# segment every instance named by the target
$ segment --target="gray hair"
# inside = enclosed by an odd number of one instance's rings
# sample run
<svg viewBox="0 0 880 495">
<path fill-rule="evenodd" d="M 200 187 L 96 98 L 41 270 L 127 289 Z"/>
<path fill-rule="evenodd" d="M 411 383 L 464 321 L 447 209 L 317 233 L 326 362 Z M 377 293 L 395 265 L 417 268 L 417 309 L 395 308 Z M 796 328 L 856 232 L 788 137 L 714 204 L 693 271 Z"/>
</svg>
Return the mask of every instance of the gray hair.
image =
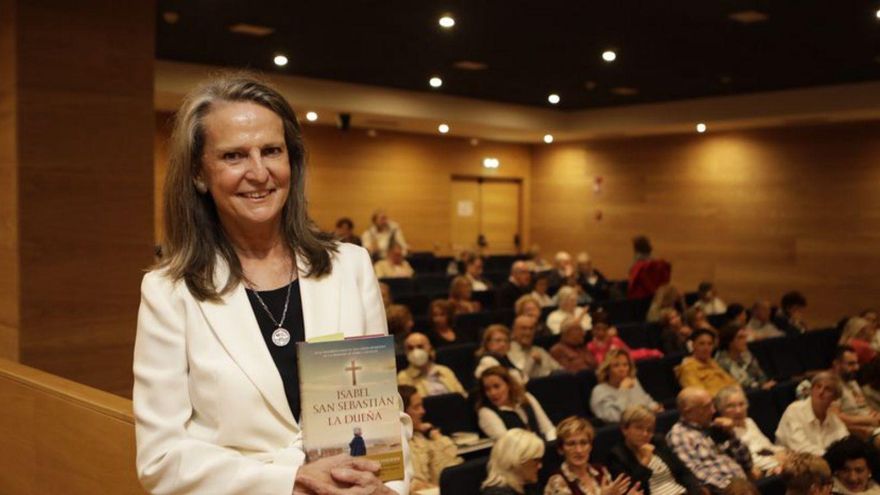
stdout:
<svg viewBox="0 0 880 495">
<path fill-rule="evenodd" d="M 726 387 L 725 387 L 718 391 L 714 398 L 714 403 L 716 410 L 720 411 L 723 410 L 729 400 L 736 394 L 741 394 L 745 401 L 747 407 L 749 403 L 748 399 L 743 389 L 738 385 L 731 385 Z"/>
<path fill-rule="evenodd" d="M 843 391 L 843 384 L 840 378 L 832 372 L 826 371 L 822 371 L 813 376 L 811 380 L 811 388 L 818 384 L 823 383 L 830 385 L 835 393 L 835 399 L 839 399 L 842 395 Z"/>
<path fill-rule="evenodd" d="M 481 488 L 496 486 L 509 486 L 520 494 L 524 483 L 519 473 L 521 465 L 528 460 L 544 456 L 545 447 L 542 440 L 532 432 L 517 428 L 506 431 L 496 442 L 492 449 L 487 467 L 488 474 Z"/>
</svg>

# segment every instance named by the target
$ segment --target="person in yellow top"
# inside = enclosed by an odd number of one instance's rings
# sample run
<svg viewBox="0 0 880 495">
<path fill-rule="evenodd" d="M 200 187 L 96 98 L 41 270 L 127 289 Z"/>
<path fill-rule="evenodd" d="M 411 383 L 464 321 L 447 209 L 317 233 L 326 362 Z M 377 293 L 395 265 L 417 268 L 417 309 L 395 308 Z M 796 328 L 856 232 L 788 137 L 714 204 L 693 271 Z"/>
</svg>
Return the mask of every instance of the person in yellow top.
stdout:
<svg viewBox="0 0 880 495">
<path fill-rule="evenodd" d="M 397 377 L 399 385 L 407 385 L 415 387 L 422 397 L 450 393 L 458 393 L 462 395 L 467 395 L 463 387 L 451 369 L 445 366 L 434 363 L 435 353 L 427 336 L 421 333 L 415 332 L 408 335 L 404 342 L 404 348 L 409 366 L 405 369 L 399 372 Z"/>
<path fill-rule="evenodd" d="M 682 387 L 697 387 L 705 389 L 714 397 L 716 393 L 724 387 L 738 385 L 737 381 L 720 366 L 712 357 L 717 341 L 715 332 L 707 329 L 697 329 L 692 336 L 693 350 L 691 356 L 685 358 L 676 369 L 676 374 Z"/>
</svg>

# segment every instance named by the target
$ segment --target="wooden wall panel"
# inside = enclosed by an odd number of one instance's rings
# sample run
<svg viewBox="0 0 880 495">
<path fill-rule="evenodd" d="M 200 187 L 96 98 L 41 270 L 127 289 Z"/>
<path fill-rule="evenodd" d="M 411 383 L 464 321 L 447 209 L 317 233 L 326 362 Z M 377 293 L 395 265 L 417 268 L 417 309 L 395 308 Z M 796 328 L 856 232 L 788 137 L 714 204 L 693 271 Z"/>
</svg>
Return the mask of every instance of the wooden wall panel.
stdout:
<svg viewBox="0 0 880 495">
<path fill-rule="evenodd" d="M 0 360 L 0 401 L 3 405 L 3 413 L 0 417 L 0 438 L 4 438 L 4 448 L 0 450 L 0 493 L 7 495 L 29 495 L 47 493 L 84 494 L 145 494 L 136 477 L 134 424 L 131 401 L 5 360 Z"/>
<path fill-rule="evenodd" d="M 828 323 L 867 306 L 880 306 L 880 182 L 880 124 L 874 123 L 586 142 L 534 148 L 532 174 L 532 237 L 541 242 L 549 259 L 555 250 L 589 251 L 598 266 L 615 279 L 624 277 L 632 259 L 630 238 L 643 232 L 652 238 L 656 254 L 674 262 L 673 281 L 686 290 L 694 290 L 701 279 L 715 281 L 724 299 L 749 303 L 759 297 L 777 301 L 783 292 L 795 288 L 803 291 L 809 300 L 809 315 L 817 323 Z M 594 178 L 603 177 L 601 194 L 593 191 Z"/>
</svg>

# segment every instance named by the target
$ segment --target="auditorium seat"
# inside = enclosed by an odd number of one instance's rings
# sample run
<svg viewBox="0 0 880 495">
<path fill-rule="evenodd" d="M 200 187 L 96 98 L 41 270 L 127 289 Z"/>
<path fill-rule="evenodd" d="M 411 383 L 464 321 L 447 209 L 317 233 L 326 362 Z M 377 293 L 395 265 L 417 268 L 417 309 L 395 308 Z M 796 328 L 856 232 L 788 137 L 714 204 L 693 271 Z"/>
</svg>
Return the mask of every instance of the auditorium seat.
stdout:
<svg viewBox="0 0 880 495">
<path fill-rule="evenodd" d="M 678 409 L 666 409 L 656 415 L 655 433 L 665 435 L 678 420 L 680 415 Z"/>
<path fill-rule="evenodd" d="M 545 486 L 550 477 L 558 471 L 564 459 L 558 448 L 558 440 L 554 440 L 549 442 L 545 442 L 545 450 L 542 462 L 542 466 L 539 472 L 539 486 Z"/>
<path fill-rule="evenodd" d="M 646 325 L 642 322 L 633 322 L 629 323 L 622 323 L 614 326 L 618 329 L 618 335 L 630 348 L 640 348 L 655 347 L 656 345 L 652 340 L 650 335 L 647 330 Z"/>
<path fill-rule="evenodd" d="M 796 400 L 796 389 L 799 382 L 793 380 L 777 384 L 772 390 L 773 399 L 780 418 L 789 405 Z"/>
<path fill-rule="evenodd" d="M 753 390 L 746 393 L 749 404 L 749 415 L 765 435 L 772 441 L 775 435 L 775 431 L 784 409 L 780 411 L 774 398 L 774 394 L 772 390 Z"/>
<path fill-rule="evenodd" d="M 589 391 L 582 390 L 582 384 L 575 375 L 567 373 L 560 373 L 541 378 L 534 378 L 528 381 L 526 388 L 539 402 L 552 422 L 556 424 L 563 419 L 570 416 L 588 416 Z"/>
<path fill-rule="evenodd" d="M 394 300 L 395 304 L 400 304 L 406 306 L 414 316 L 419 316 L 426 315 L 429 304 L 429 300 L 427 296 L 422 294 L 403 294 L 398 296 L 394 296 Z M 416 326 L 416 328 L 422 328 L 417 326 Z"/>
<path fill-rule="evenodd" d="M 445 299 L 448 292 L 451 279 L 450 277 L 443 273 L 434 273 L 432 274 L 417 274 L 416 279 L 416 286 L 419 293 L 435 297 L 442 295 L 439 297 Z"/>
<path fill-rule="evenodd" d="M 637 362 L 637 376 L 645 391 L 657 401 L 663 404 L 667 407 L 674 404 L 675 398 L 680 388 L 674 373 L 673 368 L 681 362 L 683 356 L 679 354 L 675 354 L 656 359 L 648 359 Z"/>
<path fill-rule="evenodd" d="M 492 255 L 494 256 L 489 256 L 484 259 L 484 271 L 489 272 L 497 272 L 509 274 L 512 264 L 519 259 L 521 259 L 521 256 L 515 255 Z"/>
<path fill-rule="evenodd" d="M 548 350 L 560 340 L 560 335 L 556 334 L 549 334 L 535 337 L 534 341 L 534 345 L 541 347 Z"/>
<path fill-rule="evenodd" d="M 391 290 L 393 297 L 396 297 L 413 294 L 415 293 L 415 281 L 410 278 L 381 278 L 380 282 L 387 284 Z"/>
<path fill-rule="evenodd" d="M 490 311 L 495 308 L 497 296 L 495 290 L 487 290 L 485 291 L 476 291 L 472 292 L 472 300 L 479 302 L 481 306 L 483 311 Z"/>
<path fill-rule="evenodd" d="M 442 434 L 449 435 L 456 432 L 480 432 L 473 403 L 462 395 L 455 393 L 424 397 L 425 420 L 441 430 Z"/>
<path fill-rule="evenodd" d="M 421 275 L 438 271 L 436 265 L 436 259 L 432 252 L 410 252 L 406 258 L 416 274 Z"/>
<path fill-rule="evenodd" d="M 615 325 L 623 323 L 644 322 L 651 301 L 650 297 L 643 299 L 625 299 L 605 302 L 600 306 L 609 314 L 609 322 Z"/>
<path fill-rule="evenodd" d="M 756 485 L 761 495 L 784 495 L 786 492 L 785 484 L 782 478 L 777 475 L 776 475 L 756 480 Z"/>
<path fill-rule="evenodd" d="M 480 491 L 480 487 L 487 475 L 486 466 L 488 462 L 488 457 L 481 458 L 470 460 L 458 465 L 448 467 L 441 472 L 440 479 L 440 491 L 441 495 L 453 495 L 478 494 Z"/>
<path fill-rule="evenodd" d="M 770 358 L 769 370 L 764 369 L 774 378 L 778 380 L 782 380 L 801 375 L 805 370 L 801 360 L 797 355 L 798 345 L 797 345 L 802 336 L 797 337 L 765 339 L 754 344 L 765 345 Z M 764 362 L 759 358 L 759 362 L 764 366 Z"/>
<path fill-rule="evenodd" d="M 799 337 L 798 344 L 796 351 L 800 357 L 805 370 L 813 370 L 826 369 L 830 367 L 837 344 L 841 334 L 841 330 L 834 328 L 827 328 L 829 329 L 818 330 L 807 332 Z"/>
<path fill-rule="evenodd" d="M 612 448 L 623 441 L 623 436 L 618 424 L 613 424 L 597 428 L 590 459 L 590 463 L 606 464 L 607 459 Z"/>
<path fill-rule="evenodd" d="M 481 330 L 493 322 L 494 316 L 491 311 L 481 311 L 476 313 L 461 314 L 455 317 L 454 327 L 456 331 L 466 335 L 468 340 L 478 341 L 481 334 Z"/>
<path fill-rule="evenodd" d="M 474 354 L 479 346 L 475 343 L 466 343 L 462 344 L 455 344 L 442 347 L 436 350 L 436 362 L 448 367 L 453 371 L 465 390 L 470 390 L 474 383 L 475 358 Z"/>
</svg>

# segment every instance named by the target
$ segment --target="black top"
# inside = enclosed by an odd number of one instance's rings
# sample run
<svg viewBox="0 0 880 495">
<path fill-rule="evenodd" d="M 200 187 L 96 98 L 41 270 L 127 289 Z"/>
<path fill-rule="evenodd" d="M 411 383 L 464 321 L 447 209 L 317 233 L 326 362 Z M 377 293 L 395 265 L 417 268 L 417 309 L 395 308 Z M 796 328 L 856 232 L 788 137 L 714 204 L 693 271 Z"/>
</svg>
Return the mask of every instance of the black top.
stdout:
<svg viewBox="0 0 880 495">
<path fill-rule="evenodd" d="M 645 495 L 650 495 L 650 478 L 654 473 L 638 461 L 635 454 L 622 442 L 616 445 L 611 449 L 607 465 L 612 475 L 627 474 L 634 481 L 641 482 L 641 488 Z M 650 442 L 656 447 L 654 453 L 667 465 L 676 481 L 684 487 L 689 495 L 700 495 L 702 491 L 700 482 L 681 460 L 669 448 L 661 436 L 655 435 Z"/>
<path fill-rule="evenodd" d="M 298 279 L 292 282 L 288 311 L 285 320 L 280 323 L 290 334 L 290 342 L 282 347 L 276 346 L 272 340 L 272 334 L 277 328 L 251 289 L 245 290 L 257 320 L 264 341 L 280 374 L 289 406 L 294 418 L 298 421 L 300 417 L 300 401 L 296 347 L 296 343 L 305 340 L 304 324 L 299 282 Z M 260 291 L 259 295 L 271 312 L 276 321 L 280 319 L 283 313 L 288 286 L 268 291 Z"/>
</svg>

